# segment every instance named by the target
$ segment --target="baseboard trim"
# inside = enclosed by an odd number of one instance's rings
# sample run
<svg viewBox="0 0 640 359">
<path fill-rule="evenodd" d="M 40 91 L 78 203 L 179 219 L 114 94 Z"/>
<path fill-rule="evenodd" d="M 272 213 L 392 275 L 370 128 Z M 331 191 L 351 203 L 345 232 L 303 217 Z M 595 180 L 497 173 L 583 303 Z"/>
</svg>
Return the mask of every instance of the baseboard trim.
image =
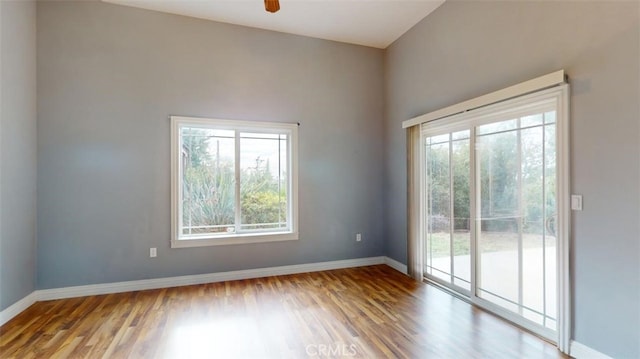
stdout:
<svg viewBox="0 0 640 359">
<path fill-rule="evenodd" d="M 245 279 L 310 272 L 381 264 L 385 264 L 384 257 L 370 257 L 364 258 L 294 265 L 263 268 L 203 274 L 131 281 L 49 289 L 38 291 L 38 300 L 50 300 L 95 295 L 163 288 Z"/>
<path fill-rule="evenodd" d="M 408 274 L 408 270 L 407 265 L 403 264 L 400 262 L 392 258 L 388 257 L 384 257 L 384 264 L 385 264 L 404 274 Z"/>
<path fill-rule="evenodd" d="M 0 326 L 3 325 L 10 320 L 32 305 L 38 300 L 36 290 L 28 295 L 0 312 Z"/>
<path fill-rule="evenodd" d="M 4 324 L 38 301 L 52 300 L 86 296 L 163 288 L 246 279 L 311 272 L 384 264 L 406 274 L 406 266 L 388 257 L 380 256 L 363 258 L 292 265 L 223 272 L 204 274 L 119 282 L 78 286 L 39 290 L 33 292 L 11 306 L 0 312 L 0 325 Z"/>
<path fill-rule="evenodd" d="M 612 359 L 612 358 L 602 353 L 583 344 L 573 340 L 570 343 L 570 350 L 569 355 L 574 358 L 579 359 Z"/>
</svg>

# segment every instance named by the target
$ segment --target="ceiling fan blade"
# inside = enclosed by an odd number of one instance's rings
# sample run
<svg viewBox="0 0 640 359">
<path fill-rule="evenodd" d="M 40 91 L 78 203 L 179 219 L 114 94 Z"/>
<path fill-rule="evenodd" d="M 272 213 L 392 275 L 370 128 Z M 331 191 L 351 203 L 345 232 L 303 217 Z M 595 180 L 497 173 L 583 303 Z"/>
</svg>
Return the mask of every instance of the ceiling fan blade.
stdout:
<svg viewBox="0 0 640 359">
<path fill-rule="evenodd" d="M 277 12 L 280 9 L 279 0 L 264 0 L 265 6 L 266 11 L 273 13 Z"/>
</svg>

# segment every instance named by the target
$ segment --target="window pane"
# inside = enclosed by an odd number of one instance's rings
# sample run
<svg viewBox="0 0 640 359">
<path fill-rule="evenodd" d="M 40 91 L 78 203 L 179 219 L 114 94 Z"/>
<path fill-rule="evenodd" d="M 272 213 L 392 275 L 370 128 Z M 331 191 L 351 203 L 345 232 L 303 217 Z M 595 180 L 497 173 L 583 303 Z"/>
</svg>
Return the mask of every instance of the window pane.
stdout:
<svg viewBox="0 0 640 359">
<path fill-rule="evenodd" d="M 427 187 L 428 191 L 427 200 L 427 214 L 426 257 L 427 273 L 449 282 L 451 281 L 451 234 L 450 227 L 451 223 L 450 214 L 450 171 L 449 154 L 451 141 L 437 144 L 427 145 L 426 151 Z M 434 137 L 442 139 L 443 135 Z"/>
<path fill-rule="evenodd" d="M 525 116 L 521 118 L 521 127 L 527 127 L 541 125 L 543 122 L 543 115 L 544 114 L 540 113 L 538 114 L 527 116 Z"/>
<path fill-rule="evenodd" d="M 452 178 L 453 182 L 453 208 L 454 220 L 453 227 L 454 231 L 453 236 L 453 252 L 454 284 L 468 290 L 470 289 L 471 272 L 470 271 L 470 243 L 471 239 L 470 200 L 470 151 L 469 153 L 470 142 L 468 138 L 469 131 L 463 131 L 458 133 L 466 132 L 467 136 L 467 140 L 460 140 L 452 142 L 451 167 L 453 174 Z M 452 134 L 455 138 L 456 133 Z"/>
<path fill-rule="evenodd" d="M 283 134 L 241 133 L 240 138 L 240 165 L 241 169 L 240 178 L 241 222 L 240 229 L 246 231 L 272 229 L 287 229 L 288 185 L 287 180 L 287 136 Z"/>
<path fill-rule="evenodd" d="M 555 330 L 557 314 L 556 301 L 557 296 L 556 291 L 556 279 L 557 275 L 556 260 L 557 236 L 557 218 L 556 189 L 556 129 L 555 124 L 545 126 L 545 155 L 544 160 L 545 174 L 544 178 L 545 186 L 545 197 L 544 201 L 545 211 L 545 242 L 544 246 L 545 254 L 545 269 L 544 274 L 546 287 L 545 294 L 545 312 L 547 316 L 545 323 L 547 327 Z M 555 111 L 553 115 L 555 122 Z M 546 118 L 549 113 L 544 115 Z"/>
<path fill-rule="evenodd" d="M 518 253 L 519 243 L 519 193 L 518 176 L 520 172 L 517 131 L 512 131 L 483 136 L 478 138 L 479 150 L 477 154 L 479 160 L 480 198 L 481 224 L 478 239 L 478 295 L 512 310 L 516 310 L 519 297 L 519 257 Z M 506 128 L 498 124 L 493 128 Z"/>
<path fill-rule="evenodd" d="M 514 312 L 533 322 L 551 329 L 555 329 L 556 270 L 555 265 L 556 250 L 555 227 L 556 210 L 555 195 L 555 124 L 547 124 L 513 131 L 489 134 L 477 137 L 477 152 L 480 199 L 481 223 L 478 239 L 478 282 L 477 295 Z M 536 121 L 540 124 L 541 113 Z"/>
<path fill-rule="evenodd" d="M 547 124 L 556 122 L 556 111 L 549 111 L 551 112 L 546 112 L 544 115 L 545 123 Z"/>
<path fill-rule="evenodd" d="M 544 196 L 543 175 L 543 126 L 522 130 L 521 135 L 522 159 L 521 163 L 522 191 L 521 195 L 523 212 L 522 237 L 522 266 L 523 270 L 522 281 L 522 305 L 534 311 L 529 314 L 529 319 L 542 324 L 542 316 L 533 313 L 544 313 L 545 282 L 543 278 L 544 272 L 544 261 L 545 255 L 543 246 L 545 241 L 543 234 L 544 222 L 544 213 L 543 208 Z"/>
<path fill-rule="evenodd" d="M 431 145 L 440 143 L 447 142 L 450 140 L 450 135 L 448 134 L 443 134 L 445 135 L 432 136 L 427 138 L 426 143 Z"/>
<path fill-rule="evenodd" d="M 453 140 L 457 140 L 468 139 L 470 136 L 470 130 L 465 130 L 461 131 L 452 133 L 452 138 Z"/>
<path fill-rule="evenodd" d="M 182 150 L 182 174 L 183 178 L 182 195 L 182 234 L 187 235 L 225 233 L 234 231 L 235 211 L 235 203 L 234 148 L 235 144 L 234 131 L 227 131 L 189 127 L 181 127 Z"/>
<path fill-rule="evenodd" d="M 260 133 L 248 132 L 244 132 L 240 134 L 241 139 L 242 138 L 246 138 L 265 139 L 277 139 L 281 136 L 280 134 L 268 133 Z"/>
<path fill-rule="evenodd" d="M 512 130 L 517 128 L 517 119 L 512 120 L 504 121 L 482 125 L 477 127 L 477 133 L 480 135 L 488 134 L 505 131 Z"/>
</svg>

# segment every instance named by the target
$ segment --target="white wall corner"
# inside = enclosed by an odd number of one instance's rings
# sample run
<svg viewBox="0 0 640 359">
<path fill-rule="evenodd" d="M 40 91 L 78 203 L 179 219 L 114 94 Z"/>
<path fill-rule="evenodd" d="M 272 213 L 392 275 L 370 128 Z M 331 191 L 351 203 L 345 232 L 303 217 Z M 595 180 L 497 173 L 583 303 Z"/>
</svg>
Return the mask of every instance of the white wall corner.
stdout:
<svg viewBox="0 0 640 359">
<path fill-rule="evenodd" d="M 570 351 L 569 353 L 571 357 L 578 359 L 612 359 L 612 358 L 602 353 L 583 344 L 576 341 L 572 340 L 570 344 Z"/>
<path fill-rule="evenodd" d="M 407 265 L 403 264 L 400 262 L 389 257 L 384 257 L 384 264 L 385 264 L 398 271 L 406 275 L 408 271 Z"/>
<path fill-rule="evenodd" d="M 25 310 L 37 301 L 39 300 L 37 291 L 34 291 L 25 297 L 0 312 L 0 326 L 3 325 L 16 316 Z"/>
</svg>

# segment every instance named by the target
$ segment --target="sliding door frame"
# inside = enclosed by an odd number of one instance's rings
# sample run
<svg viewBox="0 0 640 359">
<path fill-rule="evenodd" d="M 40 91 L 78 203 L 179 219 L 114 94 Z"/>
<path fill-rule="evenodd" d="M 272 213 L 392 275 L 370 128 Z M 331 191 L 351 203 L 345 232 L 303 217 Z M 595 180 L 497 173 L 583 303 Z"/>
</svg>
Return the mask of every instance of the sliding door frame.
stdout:
<svg viewBox="0 0 640 359">
<path fill-rule="evenodd" d="M 426 279 L 455 291 L 473 303 L 502 317 L 555 343 L 562 352 L 568 353 L 571 327 L 571 319 L 569 269 L 570 216 L 569 161 L 569 86 L 565 83 L 557 86 L 514 98 L 498 103 L 420 124 L 419 154 L 414 159 L 419 158 L 419 170 L 420 176 L 418 193 L 420 200 L 420 241 L 424 244 L 426 229 L 426 201 L 428 193 L 425 164 L 425 135 L 431 136 L 469 129 L 470 163 L 470 215 L 471 219 L 470 232 L 471 239 L 470 248 L 471 290 L 469 291 L 430 276 Z M 481 125 L 498 121 L 508 114 L 512 119 L 520 112 L 529 112 L 538 108 L 546 108 L 552 105 L 556 112 L 556 204 L 557 208 L 556 275 L 556 302 L 557 314 L 555 331 L 534 323 L 477 295 L 478 281 L 477 239 L 480 225 L 478 207 L 479 190 L 476 169 L 476 128 Z M 422 258 L 422 269 L 427 259 Z"/>
</svg>

